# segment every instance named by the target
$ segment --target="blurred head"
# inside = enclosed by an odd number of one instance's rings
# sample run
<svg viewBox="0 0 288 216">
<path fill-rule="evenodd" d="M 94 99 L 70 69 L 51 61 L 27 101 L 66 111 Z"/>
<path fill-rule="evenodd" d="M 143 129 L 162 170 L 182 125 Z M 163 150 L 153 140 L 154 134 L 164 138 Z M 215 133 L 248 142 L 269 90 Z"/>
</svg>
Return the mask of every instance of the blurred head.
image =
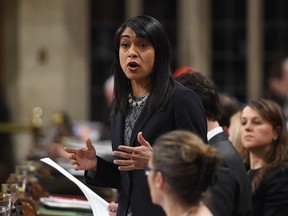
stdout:
<svg viewBox="0 0 288 216">
<path fill-rule="evenodd" d="M 114 76 L 111 76 L 105 81 L 104 86 L 104 94 L 107 106 L 110 108 L 113 100 L 114 98 Z"/>
<path fill-rule="evenodd" d="M 184 86 L 196 92 L 199 96 L 203 105 L 205 112 L 206 118 L 209 120 L 215 121 L 219 121 L 221 117 L 221 106 L 219 96 L 216 88 L 213 82 L 207 77 L 203 74 L 199 72 L 194 72 L 192 73 L 185 73 L 175 78 L 176 80 Z"/>
<path fill-rule="evenodd" d="M 285 59 L 284 60 L 282 66 L 282 76 L 283 84 L 286 88 L 286 97 L 288 97 L 288 58 L 287 58 Z"/>
<path fill-rule="evenodd" d="M 203 198 L 208 187 L 213 181 L 215 172 L 220 162 L 220 159 L 216 151 L 210 145 L 205 145 L 199 137 L 191 132 L 178 130 L 179 131 L 172 131 L 160 136 L 155 142 L 153 148 L 153 156 L 149 159 L 147 176 L 153 203 L 163 205 L 164 196 L 171 196 L 177 202 L 184 206 L 190 206 L 197 205 Z"/>
<path fill-rule="evenodd" d="M 135 75 L 142 76 L 145 80 L 150 93 L 149 99 L 152 103 L 151 107 L 155 108 L 162 105 L 166 99 L 165 95 L 169 94 L 167 90 L 171 80 L 170 57 L 170 47 L 168 38 L 165 30 L 161 23 L 154 18 L 149 16 L 136 16 L 125 21 L 118 29 L 115 35 L 114 42 L 114 56 L 113 69 L 115 77 L 115 86 L 114 90 L 116 107 L 125 113 L 127 105 L 128 95 L 131 91 L 131 79 L 136 79 Z M 132 64 L 125 62 L 122 58 L 122 48 L 126 47 L 127 44 L 122 44 L 123 40 L 128 38 L 129 39 L 133 38 L 134 45 L 138 46 L 138 50 L 147 46 L 151 52 L 145 61 L 145 75 L 134 73 L 135 66 L 138 60 L 144 60 L 139 57 L 137 61 L 137 56 L 133 50 L 131 54 L 133 57 Z M 128 46 L 133 41 L 129 41 Z M 126 70 L 127 66 L 131 68 Z"/>
<path fill-rule="evenodd" d="M 240 104 L 238 100 L 227 92 L 221 92 L 220 94 L 219 92 L 220 104 L 221 102 L 222 115 L 220 120 L 219 123 L 222 127 L 224 127 L 228 128 L 230 123 L 230 119 L 232 115 L 238 111 L 239 111 L 240 107 Z"/>
<path fill-rule="evenodd" d="M 267 96 L 275 101 L 281 105 L 283 105 L 283 100 L 287 100 L 286 99 L 288 95 L 288 58 L 283 59 L 285 60 L 280 60 L 278 59 L 274 62 L 271 65 L 268 69 L 267 86 L 268 91 L 268 95 Z"/>
</svg>

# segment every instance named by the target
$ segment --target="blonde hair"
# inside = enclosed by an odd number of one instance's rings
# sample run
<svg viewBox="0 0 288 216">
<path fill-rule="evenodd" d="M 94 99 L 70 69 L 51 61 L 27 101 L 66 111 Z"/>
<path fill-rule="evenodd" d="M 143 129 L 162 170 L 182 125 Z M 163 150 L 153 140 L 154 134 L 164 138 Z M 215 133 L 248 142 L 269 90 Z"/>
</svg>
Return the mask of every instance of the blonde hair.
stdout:
<svg viewBox="0 0 288 216">
<path fill-rule="evenodd" d="M 241 123 L 241 112 L 239 111 L 237 112 L 231 116 L 230 120 L 230 124 L 228 132 L 229 134 L 229 139 L 238 152 L 241 153 L 243 149 L 243 148 L 240 135 Z"/>
</svg>

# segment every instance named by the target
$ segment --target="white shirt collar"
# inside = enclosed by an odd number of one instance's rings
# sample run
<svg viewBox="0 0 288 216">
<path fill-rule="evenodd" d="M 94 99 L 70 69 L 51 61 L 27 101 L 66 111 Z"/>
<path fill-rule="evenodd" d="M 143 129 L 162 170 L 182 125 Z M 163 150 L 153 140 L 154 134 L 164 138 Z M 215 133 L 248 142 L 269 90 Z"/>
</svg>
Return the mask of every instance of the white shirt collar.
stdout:
<svg viewBox="0 0 288 216">
<path fill-rule="evenodd" d="M 207 135 L 207 139 L 208 141 L 216 135 L 222 132 L 223 132 L 223 128 L 219 126 L 220 127 L 217 127 L 209 131 L 208 131 Z"/>
</svg>

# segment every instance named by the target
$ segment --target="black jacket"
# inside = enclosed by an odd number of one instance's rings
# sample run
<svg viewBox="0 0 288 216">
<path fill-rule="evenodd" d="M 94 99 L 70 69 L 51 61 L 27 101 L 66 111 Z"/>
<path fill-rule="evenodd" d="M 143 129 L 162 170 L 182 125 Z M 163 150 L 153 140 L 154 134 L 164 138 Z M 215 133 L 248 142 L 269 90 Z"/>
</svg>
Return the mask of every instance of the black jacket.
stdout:
<svg viewBox="0 0 288 216">
<path fill-rule="evenodd" d="M 251 188 L 246 170 L 241 158 L 239 154 L 223 131 L 210 139 L 208 143 L 218 150 L 219 154 L 223 157 L 224 163 L 220 167 L 217 172 L 217 180 L 215 184 L 209 188 L 211 195 L 211 199 L 208 207 L 212 212 L 216 216 L 252 216 L 252 198 Z"/>
<path fill-rule="evenodd" d="M 192 91 L 187 89 L 179 84 L 176 84 L 175 92 L 167 106 L 163 111 L 156 113 L 150 113 L 145 105 L 135 124 L 131 135 L 130 144 L 132 146 L 138 146 L 140 145 L 137 140 L 137 135 L 139 131 L 143 131 L 143 137 L 152 145 L 157 137 L 164 133 L 177 129 L 185 129 L 196 133 L 207 143 L 207 128 L 204 110 L 197 94 Z M 158 206 L 152 204 L 147 179 L 143 170 L 128 171 L 119 171 L 117 166 L 98 157 L 97 172 L 91 176 L 91 172 L 85 173 L 87 183 L 99 186 L 110 187 L 119 189 L 119 204 L 117 212 L 117 216 L 126 216 L 129 205 L 130 203 L 133 216 L 160 216 L 165 215 L 164 211 Z M 118 112 L 112 124 L 112 149 L 117 150 L 118 146 L 124 143 L 124 129 L 125 117 L 122 113 Z"/>
<path fill-rule="evenodd" d="M 288 214 L 288 162 L 273 170 L 272 170 L 263 177 L 259 186 L 254 193 L 252 197 L 253 207 L 253 216 L 287 216 Z M 259 170 L 249 170 L 249 177 L 251 181 L 253 180 L 258 171 Z"/>
</svg>

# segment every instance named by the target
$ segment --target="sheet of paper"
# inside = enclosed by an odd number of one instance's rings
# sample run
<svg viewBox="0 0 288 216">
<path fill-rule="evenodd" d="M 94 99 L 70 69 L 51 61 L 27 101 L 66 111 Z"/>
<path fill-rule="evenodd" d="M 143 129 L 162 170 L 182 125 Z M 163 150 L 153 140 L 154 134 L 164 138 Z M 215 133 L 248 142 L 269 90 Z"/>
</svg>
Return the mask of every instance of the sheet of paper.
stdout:
<svg viewBox="0 0 288 216">
<path fill-rule="evenodd" d="M 107 202 L 79 180 L 55 162 L 49 158 L 43 158 L 39 160 L 55 168 L 78 186 L 84 194 L 89 202 L 91 206 L 93 213 L 94 216 L 109 216 L 109 213 L 107 209 L 108 206 L 108 202 Z"/>
</svg>

